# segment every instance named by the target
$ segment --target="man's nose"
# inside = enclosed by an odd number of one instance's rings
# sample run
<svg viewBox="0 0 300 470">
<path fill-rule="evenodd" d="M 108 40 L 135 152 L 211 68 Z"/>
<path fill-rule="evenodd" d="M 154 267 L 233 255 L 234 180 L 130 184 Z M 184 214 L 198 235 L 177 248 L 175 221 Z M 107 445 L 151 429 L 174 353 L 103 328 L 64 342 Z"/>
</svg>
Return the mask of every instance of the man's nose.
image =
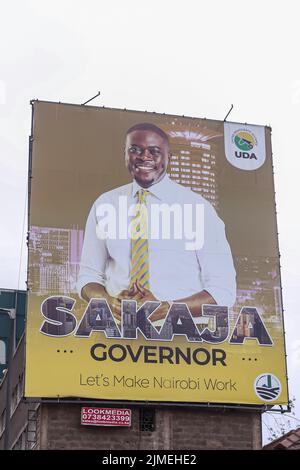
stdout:
<svg viewBox="0 0 300 470">
<path fill-rule="evenodd" d="M 140 158 L 145 160 L 146 159 L 152 159 L 152 156 L 148 148 L 145 148 L 142 153 L 140 157 Z"/>
</svg>

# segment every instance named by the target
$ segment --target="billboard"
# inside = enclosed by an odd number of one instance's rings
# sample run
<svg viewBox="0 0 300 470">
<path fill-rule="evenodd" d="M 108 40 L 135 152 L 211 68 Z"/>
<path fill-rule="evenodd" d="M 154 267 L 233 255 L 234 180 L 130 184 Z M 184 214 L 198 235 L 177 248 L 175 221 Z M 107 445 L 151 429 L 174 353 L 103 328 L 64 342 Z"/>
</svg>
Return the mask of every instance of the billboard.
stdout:
<svg viewBox="0 0 300 470">
<path fill-rule="evenodd" d="M 288 404 L 279 258 L 271 151 L 271 131 L 269 127 L 141 112 L 34 101 L 33 106 L 33 128 L 30 171 L 31 178 L 27 328 L 25 397 L 77 397 L 98 399 L 193 403 L 262 404 Z"/>
</svg>

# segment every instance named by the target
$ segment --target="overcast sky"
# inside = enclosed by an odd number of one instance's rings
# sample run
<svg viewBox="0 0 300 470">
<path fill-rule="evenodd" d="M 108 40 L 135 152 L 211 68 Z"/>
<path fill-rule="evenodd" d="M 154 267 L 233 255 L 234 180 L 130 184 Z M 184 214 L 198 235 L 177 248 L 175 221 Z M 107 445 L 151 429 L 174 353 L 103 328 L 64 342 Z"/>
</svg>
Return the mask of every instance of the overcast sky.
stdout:
<svg viewBox="0 0 300 470">
<path fill-rule="evenodd" d="M 106 0 L 26 0 L 0 0 L 1 21 L 0 36 L 0 199 L 1 207 L 0 242 L 0 288 L 25 288 L 26 252 L 25 243 L 21 254 L 22 228 L 26 211 L 28 142 L 31 112 L 29 99 L 82 103 L 101 90 L 101 97 L 92 104 L 114 107 L 220 119 L 224 118 L 233 102 L 234 108 L 228 120 L 271 125 L 281 259 L 290 395 L 297 397 L 297 418 L 300 418 L 300 313 L 297 307 L 300 288 L 300 254 L 299 189 L 300 159 L 298 141 L 300 118 L 299 6 L 297 0 L 273 1 L 203 0 Z M 265 423 L 273 423 L 271 418 L 264 418 Z M 300 422 L 291 420 L 295 428 Z"/>
</svg>

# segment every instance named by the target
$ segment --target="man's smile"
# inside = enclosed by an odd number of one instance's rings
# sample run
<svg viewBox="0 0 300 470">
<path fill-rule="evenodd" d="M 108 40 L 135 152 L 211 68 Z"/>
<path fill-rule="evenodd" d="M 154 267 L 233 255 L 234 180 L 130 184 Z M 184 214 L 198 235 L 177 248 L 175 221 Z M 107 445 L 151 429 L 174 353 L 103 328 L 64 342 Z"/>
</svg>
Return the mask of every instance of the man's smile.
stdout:
<svg viewBox="0 0 300 470">
<path fill-rule="evenodd" d="M 135 163 L 134 166 L 135 170 L 139 171 L 141 170 L 147 172 L 153 171 L 155 168 L 155 164 L 150 162 L 146 163 L 147 162 L 142 162 L 140 163 Z"/>
</svg>

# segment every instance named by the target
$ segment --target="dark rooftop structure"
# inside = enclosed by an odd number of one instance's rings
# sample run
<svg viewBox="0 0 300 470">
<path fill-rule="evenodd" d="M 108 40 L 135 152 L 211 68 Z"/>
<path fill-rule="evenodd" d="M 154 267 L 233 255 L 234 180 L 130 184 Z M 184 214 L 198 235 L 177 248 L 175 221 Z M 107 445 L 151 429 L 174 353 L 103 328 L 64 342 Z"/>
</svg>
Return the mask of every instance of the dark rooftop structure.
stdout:
<svg viewBox="0 0 300 470">
<path fill-rule="evenodd" d="M 279 438 L 264 446 L 265 451 L 266 450 L 300 450 L 300 427 L 297 427 L 299 428 L 290 431 Z"/>
</svg>

